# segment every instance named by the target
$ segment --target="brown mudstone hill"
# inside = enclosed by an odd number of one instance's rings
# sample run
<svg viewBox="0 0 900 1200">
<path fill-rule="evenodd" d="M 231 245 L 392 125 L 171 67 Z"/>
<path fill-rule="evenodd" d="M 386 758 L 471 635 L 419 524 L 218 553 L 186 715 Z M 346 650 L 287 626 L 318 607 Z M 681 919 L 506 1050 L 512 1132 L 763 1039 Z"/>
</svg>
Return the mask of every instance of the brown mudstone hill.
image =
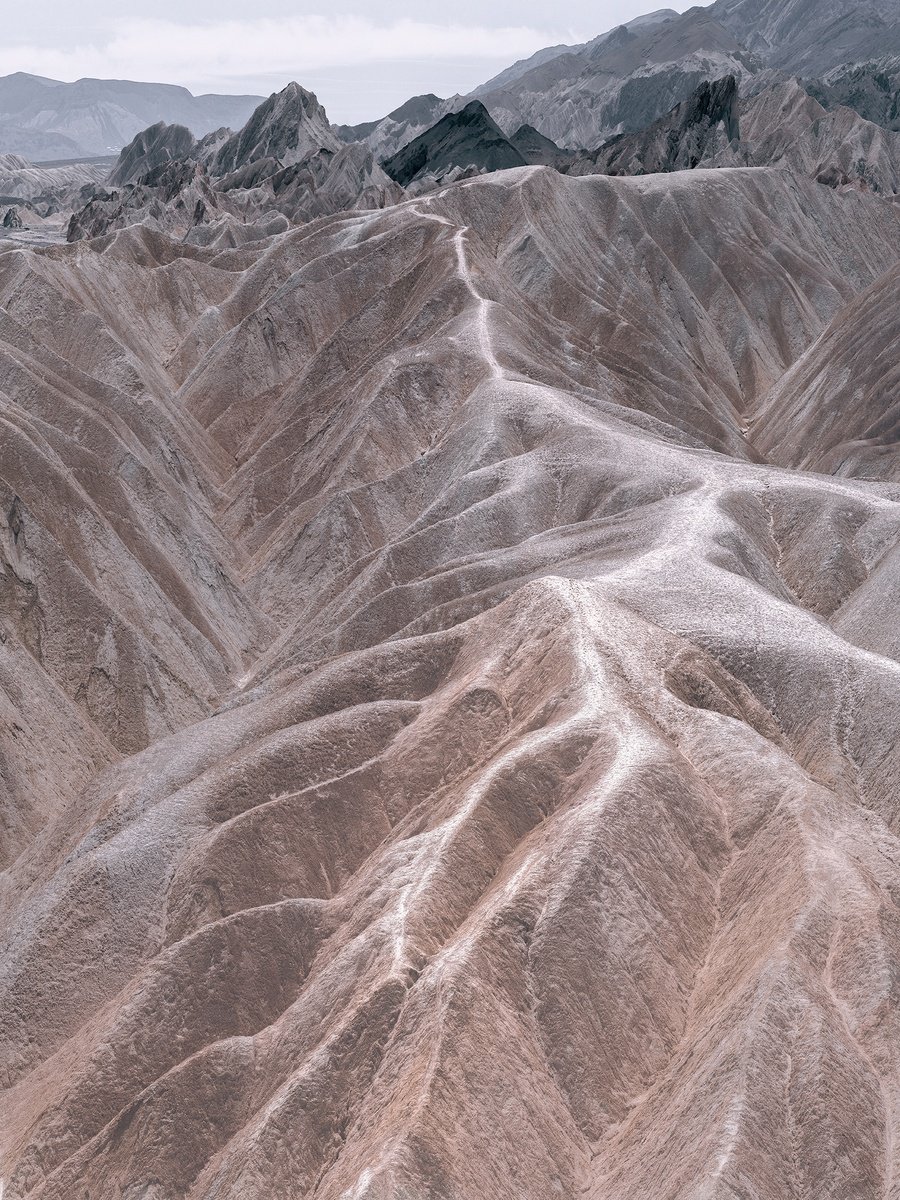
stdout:
<svg viewBox="0 0 900 1200">
<path fill-rule="evenodd" d="M 893 604 L 900 579 L 900 488 L 894 438 L 900 208 L 892 199 L 768 167 L 577 179 L 537 165 L 481 176 L 381 210 L 335 214 L 240 245 L 189 245 L 137 224 L 95 240 L 36 249 L 0 242 L 0 1188 L 4 1200 L 514 1200 L 884 1199 L 900 1180 L 900 800 L 900 649 Z"/>
</svg>

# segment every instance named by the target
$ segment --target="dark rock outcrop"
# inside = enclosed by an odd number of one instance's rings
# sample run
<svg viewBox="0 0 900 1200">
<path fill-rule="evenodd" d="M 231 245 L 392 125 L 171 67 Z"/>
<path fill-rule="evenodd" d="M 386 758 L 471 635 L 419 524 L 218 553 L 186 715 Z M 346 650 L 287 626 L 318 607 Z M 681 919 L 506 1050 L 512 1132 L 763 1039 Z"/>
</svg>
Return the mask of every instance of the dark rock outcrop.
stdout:
<svg viewBox="0 0 900 1200">
<path fill-rule="evenodd" d="M 900 193 L 900 135 L 867 121 L 852 109 L 842 106 L 828 113 L 796 79 L 778 83 L 740 101 L 735 80 L 729 77 L 714 84 L 703 83 L 691 98 L 641 133 L 616 137 L 589 154 L 582 154 L 560 169 L 570 174 L 641 175 L 705 167 L 772 166 L 789 169 L 827 185 L 890 194 Z"/>
<path fill-rule="evenodd" d="M 700 83 L 714 81 L 730 74 L 742 82 L 750 80 L 763 66 L 708 9 L 694 8 L 681 15 L 663 14 L 663 19 L 621 27 L 600 38 L 544 59 L 501 84 L 486 85 L 476 93 L 507 135 L 526 123 L 565 148 L 595 148 L 617 134 L 638 132 L 690 97 Z"/>
<path fill-rule="evenodd" d="M 523 124 L 511 136 L 509 141 L 529 165 L 542 165 L 558 167 L 570 158 L 572 154 L 561 149 L 551 140 L 529 125 Z"/>
<path fill-rule="evenodd" d="M 805 83 L 806 89 L 824 108 L 830 111 L 842 106 L 851 108 L 867 120 L 893 131 L 900 131 L 900 57 L 890 60 L 857 64 L 831 72 L 823 80 L 812 80 Z"/>
<path fill-rule="evenodd" d="M 690 169 L 739 138 L 739 111 L 737 82 L 733 75 L 717 81 L 701 83 L 691 97 L 641 132 L 619 135 L 589 154 L 578 156 L 567 170 L 572 174 L 634 175 Z"/>
<path fill-rule="evenodd" d="M 459 112 L 446 115 L 432 127 L 383 163 L 384 169 L 390 177 L 403 186 L 426 176 L 440 178 L 455 168 L 491 171 L 526 165 L 526 159 L 503 133 L 480 101 L 472 101 Z"/>
<path fill-rule="evenodd" d="M 194 157 L 196 150 L 196 142 L 190 131 L 182 125 L 169 125 L 159 122 L 138 134 L 121 152 L 118 161 L 109 178 L 109 184 L 117 186 L 139 181 L 151 171 L 165 164 Z"/>
</svg>

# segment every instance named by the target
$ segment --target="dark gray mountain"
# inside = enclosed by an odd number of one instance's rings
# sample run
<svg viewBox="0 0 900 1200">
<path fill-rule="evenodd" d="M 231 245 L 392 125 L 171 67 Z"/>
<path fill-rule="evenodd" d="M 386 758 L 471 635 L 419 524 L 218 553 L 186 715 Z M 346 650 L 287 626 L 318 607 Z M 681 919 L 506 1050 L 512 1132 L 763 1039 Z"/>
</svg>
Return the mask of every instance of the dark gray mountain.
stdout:
<svg viewBox="0 0 900 1200">
<path fill-rule="evenodd" d="M 446 115 L 432 127 L 383 163 L 386 173 L 403 187 L 426 176 L 443 177 L 455 168 L 491 171 L 526 165 L 526 160 L 496 124 L 482 103 L 473 100 L 459 112 Z"/>
<path fill-rule="evenodd" d="M 301 161 L 322 148 L 337 152 L 342 143 L 330 126 L 325 111 L 313 94 L 293 81 L 282 91 L 271 96 L 257 107 L 243 129 L 231 136 L 220 148 L 211 167 L 211 174 L 223 175 L 257 159 L 272 158 L 285 167 Z"/>
<path fill-rule="evenodd" d="M 578 156 L 568 169 L 569 174 L 641 175 L 694 168 L 721 149 L 723 141 L 728 144 L 740 138 L 738 87 L 733 75 L 717 81 L 702 83 L 690 98 L 640 132 L 618 135 L 591 153 Z"/>
<path fill-rule="evenodd" d="M 772 65 L 790 72 L 810 76 L 822 74 L 839 65 L 879 58 L 900 51 L 900 5 L 897 0 L 716 0 L 710 11 L 714 17 L 724 25 L 752 52 Z"/>
<path fill-rule="evenodd" d="M 719 0 L 709 8 L 694 8 L 680 15 L 668 9 L 649 14 L 580 45 L 548 47 L 506 69 L 470 93 L 469 99 L 479 98 L 507 137 L 526 124 L 562 147 L 597 147 L 616 135 L 640 132 L 690 97 L 700 84 L 733 75 L 746 95 L 786 78 L 761 76 L 765 68 L 805 74 L 809 92 L 829 110 L 847 104 L 868 120 L 892 128 L 899 118 L 900 58 L 885 61 L 884 56 L 900 52 L 900 1 L 891 0 Z M 464 106 L 465 98 L 440 99 L 430 96 L 415 98 L 379 122 L 341 129 L 341 136 L 363 138 L 382 160 L 393 155 L 439 118 Z M 816 80 L 840 63 L 837 76 Z M 879 62 L 860 66 L 863 61 L 876 57 Z"/>
<path fill-rule="evenodd" d="M 530 125 L 562 147 L 595 147 L 616 134 L 638 131 L 670 111 L 673 106 L 689 98 L 700 83 L 731 75 L 748 82 L 762 66 L 708 9 L 695 8 L 680 16 L 623 26 L 593 41 L 541 62 L 499 86 L 484 85 L 477 93 L 499 126 L 509 135 L 523 123 Z"/>
<path fill-rule="evenodd" d="M 741 50 L 732 36 L 702 15 L 682 19 L 674 10 L 664 9 L 641 17 L 581 44 L 547 47 L 509 67 L 468 94 L 443 100 L 433 95 L 415 97 L 379 121 L 336 130 L 345 140 L 364 139 L 382 161 L 394 154 L 446 114 L 460 110 L 471 99 L 480 99 L 508 137 L 525 123 L 560 145 L 591 146 L 623 129 L 639 129 L 668 110 L 672 104 L 687 97 L 700 80 L 718 78 L 730 70 L 743 74 L 745 67 L 731 56 Z"/>
<path fill-rule="evenodd" d="M 559 167 L 571 158 L 571 152 L 564 151 L 551 140 L 529 125 L 524 124 L 508 139 L 529 165 L 542 165 Z"/>
<path fill-rule="evenodd" d="M 806 90 L 829 111 L 843 105 L 851 108 L 867 120 L 894 131 L 900 130 L 900 57 L 879 62 L 856 64 L 836 69 L 821 80 L 807 81 Z"/>
<path fill-rule="evenodd" d="M 643 131 L 614 138 L 590 154 L 581 154 L 563 170 L 569 174 L 644 175 L 702 168 L 743 167 L 778 167 L 835 188 L 894 195 L 900 193 L 900 133 L 888 131 L 862 118 L 858 113 L 843 105 L 828 113 L 795 78 L 777 82 L 739 101 L 736 82 L 731 76 L 713 84 L 703 83 L 692 97 Z"/>
<path fill-rule="evenodd" d="M 44 158 L 100 155 L 119 150 L 140 131 L 156 123 L 182 124 L 198 137 L 223 126 L 236 127 L 243 125 L 262 98 L 253 96 L 192 95 L 187 89 L 170 85 L 117 80 L 83 79 L 70 84 L 21 73 L 0 78 L 0 152 L 17 152 L 35 161 Z"/>
<path fill-rule="evenodd" d="M 167 162 L 193 157 L 196 146 L 196 139 L 186 127 L 179 125 L 169 125 L 159 122 L 140 133 L 122 150 L 116 165 L 109 177 L 109 183 L 116 186 L 135 181 Z"/>
</svg>

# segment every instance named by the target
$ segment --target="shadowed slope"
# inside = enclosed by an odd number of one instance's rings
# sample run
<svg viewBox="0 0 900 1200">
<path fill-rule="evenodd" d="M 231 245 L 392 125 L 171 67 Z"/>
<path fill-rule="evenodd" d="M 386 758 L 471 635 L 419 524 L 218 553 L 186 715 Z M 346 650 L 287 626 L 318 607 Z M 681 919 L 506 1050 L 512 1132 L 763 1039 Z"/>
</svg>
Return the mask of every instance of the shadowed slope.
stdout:
<svg viewBox="0 0 900 1200">
<path fill-rule="evenodd" d="M 779 381 L 755 422 L 759 442 L 779 464 L 871 479 L 898 480 L 898 387 L 900 380 L 896 350 L 900 333 L 900 271 L 895 267 L 839 313 L 802 359 Z"/>
</svg>

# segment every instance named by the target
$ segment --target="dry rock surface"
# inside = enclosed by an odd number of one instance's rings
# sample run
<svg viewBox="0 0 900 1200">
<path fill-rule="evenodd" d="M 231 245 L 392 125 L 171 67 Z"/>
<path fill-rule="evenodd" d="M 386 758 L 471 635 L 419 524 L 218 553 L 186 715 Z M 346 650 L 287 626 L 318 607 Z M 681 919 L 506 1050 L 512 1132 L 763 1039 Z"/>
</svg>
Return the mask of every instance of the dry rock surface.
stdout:
<svg viewBox="0 0 900 1200">
<path fill-rule="evenodd" d="M 701 1200 L 886 1200 L 900 1189 L 900 741 L 900 636 L 900 472 L 896 436 L 900 208 L 891 196 L 826 186 L 791 168 L 722 168 L 615 178 L 526 166 L 469 179 L 380 210 L 336 213 L 244 243 L 194 245 L 142 224 L 66 246 L 0 242 L 0 1184 L 3 1200 Z"/>
<path fill-rule="evenodd" d="M 397 201 L 405 194 L 375 160 L 371 149 L 362 142 L 343 144 L 328 122 L 326 113 L 314 95 L 294 82 L 258 106 L 242 130 L 217 129 L 196 141 L 187 127 L 161 122 L 139 133 L 122 151 L 104 187 L 85 189 L 84 204 L 71 214 L 67 230 L 68 241 L 87 239 L 139 224 L 197 244 L 237 245 L 338 210 L 382 208 Z M 509 146 L 517 166 L 525 160 Z"/>
</svg>

